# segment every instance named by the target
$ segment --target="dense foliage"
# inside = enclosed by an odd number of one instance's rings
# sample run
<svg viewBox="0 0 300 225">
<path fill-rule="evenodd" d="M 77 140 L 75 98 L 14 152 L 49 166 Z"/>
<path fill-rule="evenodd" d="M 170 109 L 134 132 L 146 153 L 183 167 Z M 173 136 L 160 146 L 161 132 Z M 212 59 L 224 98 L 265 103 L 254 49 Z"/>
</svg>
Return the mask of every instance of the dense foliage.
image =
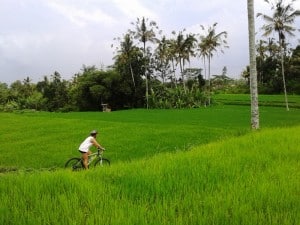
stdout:
<svg viewBox="0 0 300 225">
<path fill-rule="evenodd" d="M 257 54 L 257 72 L 258 80 L 259 92 L 263 94 L 274 94 L 283 93 L 283 90 L 280 61 L 281 61 L 280 50 L 279 46 L 271 39 L 268 41 L 261 41 L 257 45 L 258 56 Z M 293 94 L 300 94 L 300 44 L 294 49 L 289 49 L 289 51 L 285 53 L 284 58 L 285 75 L 286 81 L 286 86 L 288 93 Z M 249 68 L 247 68 L 242 75 L 245 79 L 249 80 Z"/>
</svg>

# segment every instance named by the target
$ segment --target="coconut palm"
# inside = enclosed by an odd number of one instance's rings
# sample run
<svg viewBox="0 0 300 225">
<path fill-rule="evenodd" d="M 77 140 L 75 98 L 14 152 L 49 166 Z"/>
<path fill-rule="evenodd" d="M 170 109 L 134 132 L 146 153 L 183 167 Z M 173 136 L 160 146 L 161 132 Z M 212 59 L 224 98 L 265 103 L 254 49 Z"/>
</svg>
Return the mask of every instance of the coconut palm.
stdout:
<svg viewBox="0 0 300 225">
<path fill-rule="evenodd" d="M 174 81 L 175 86 L 177 89 L 176 74 L 176 43 L 176 38 L 172 38 L 168 40 L 168 57 L 170 60 L 171 65 L 172 67 L 172 71 L 171 80 Z M 174 31 L 171 33 L 174 35 L 176 35 L 176 32 Z"/>
<path fill-rule="evenodd" d="M 266 47 L 267 42 L 263 40 L 259 40 L 259 41 L 256 46 L 256 50 L 258 54 L 258 57 L 257 57 L 259 65 L 259 67 L 260 69 L 267 56 L 266 55 L 267 45 Z M 261 68 L 260 70 L 258 69 L 259 70 L 258 75 L 258 80 L 261 85 L 263 82 L 263 74 Z"/>
<path fill-rule="evenodd" d="M 248 23 L 249 41 L 249 45 L 250 67 L 250 81 L 251 103 L 251 125 L 252 129 L 259 129 L 259 117 L 258 98 L 257 81 L 256 60 L 255 38 L 255 31 L 254 10 L 254 0 L 247 0 L 248 18 Z"/>
<path fill-rule="evenodd" d="M 267 44 L 267 51 L 270 57 L 273 58 L 280 53 L 280 47 L 278 46 L 276 42 L 274 42 L 274 38 L 269 38 Z"/>
<path fill-rule="evenodd" d="M 139 47 L 135 46 L 133 42 L 133 38 L 130 33 L 127 33 L 121 37 L 114 39 L 119 42 L 118 45 L 115 49 L 114 55 L 115 55 L 113 59 L 115 60 L 114 66 L 116 70 L 120 72 L 121 77 L 128 87 L 131 94 L 132 102 L 135 106 L 139 97 L 140 89 L 141 91 L 143 81 L 141 76 L 142 72 L 143 60 L 143 53 Z"/>
<path fill-rule="evenodd" d="M 227 36 L 227 32 L 225 31 L 219 32 L 221 33 L 216 33 L 216 29 L 217 23 L 214 23 L 213 26 L 208 27 L 207 31 L 207 35 L 200 35 L 200 38 L 198 46 L 199 53 L 202 57 L 206 57 L 208 61 L 208 88 L 209 90 L 208 103 L 210 106 L 210 91 L 211 87 L 210 83 L 210 79 L 211 71 L 210 73 L 211 60 L 213 56 L 213 53 L 218 51 L 219 49 L 223 54 L 223 48 L 228 48 L 227 42 L 226 40 Z M 201 28 L 204 32 L 205 30 L 204 26 L 202 26 L 201 24 Z"/>
<path fill-rule="evenodd" d="M 286 45 L 285 40 L 286 42 L 286 35 L 295 36 L 294 32 L 297 30 L 292 26 L 296 17 L 300 15 L 300 10 L 293 10 L 293 3 L 297 0 L 291 0 L 291 2 L 284 6 L 284 0 L 266 0 L 264 1 L 271 5 L 273 12 L 272 16 L 270 16 L 260 13 L 257 14 L 258 17 L 262 17 L 266 23 L 262 27 L 263 31 L 264 31 L 263 35 L 268 36 L 275 32 L 278 34 L 278 38 L 279 44 L 281 48 L 281 66 L 284 92 L 285 96 L 286 110 L 289 110 L 287 94 L 285 78 L 284 61 L 285 49 Z"/>
<path fill-rule="evenodd" d="M 183 31 L 182 31 L 180 32 L 179 32 L 174 43 L 175 45 L 175 52 L 177 63 L 179 64 L 181 76 L 184 87 L 185 89 L 184 77 L 184 73 L 185 63 L 190 61 L 190 56 L 194 56 L 195 55 L 194 50 L 194 46 L 196 42 L 196 37 L 195 39 L 194 35 L 190 34 L 184 36 L 183 33 Z"/>
<path fill-rule="evenodd" d="M 209 46 L 203 41 L 204 42 L 199 42 L 198 45 L 197 52 L 198 50 L 198 55 L 201 59 L 202 57 L 204 68 L 204 74 L 206 80 L 207 78 L 207 72 L 206 67 L 207 69 L 206 62 L 206 58 L 207 60 L 209 55 L 208 48 Z"/>
<path fill-rule="evenodd" d="M 136 85 L 133 71 L 132 66 L 132 57 L 135 51 L 136 51 L 136 47 L 133 44 L 133 42 L 129 34 L 125 34 L 123 38 L 123 41 L 121 41 L 120 46 L 120 48 L 117 53 L 119 54 L 114 58 L 116 59 L 124 64 L 129 64 L 130 74 L 131 72 L 132 82 L 134 87 L 134 91 L 136 89 Z"/>
<path fill-rule="evenodd" d="M 135 25 L 135 30 L 133 31 L 130 30 L 130 31 L 136 39 L 138 39 L 143 45 L 143 49 L 144 57 L 146 57 L 146 44 L 148 41 L 153 43 L 157 42 L 156 36 L 156 32 L 158 29 L 157 23 L 153 21 L 149 21 L 143 17 L 142 19 L 137 18 L 137 20 L 135 24 L 133 22 L 132 25 Z M 147 72 L 147 65 L 144 65 L 144 73 L 146 84 L 146 100 L 147 110 L 149 106 L 148 101 L 148 94 L 149 96 L 148 89 L 149 89 L 148 84 L 148 75 L 146 74 Z"/>
<path fill-rule="evenodd" d="M 158 70 L 161 74 L 161 76 L 163 84 L 165 83 L 166 77 L 168 70 L 170 67 L 169 60 L 170 62 L 170 56 L 169 52 L 168 41 L 164 35 L 161 40 L 159 40 L 157 48 L 155 50 L 155 58 L 157 62 L 156 70 Z"/>
</svg>

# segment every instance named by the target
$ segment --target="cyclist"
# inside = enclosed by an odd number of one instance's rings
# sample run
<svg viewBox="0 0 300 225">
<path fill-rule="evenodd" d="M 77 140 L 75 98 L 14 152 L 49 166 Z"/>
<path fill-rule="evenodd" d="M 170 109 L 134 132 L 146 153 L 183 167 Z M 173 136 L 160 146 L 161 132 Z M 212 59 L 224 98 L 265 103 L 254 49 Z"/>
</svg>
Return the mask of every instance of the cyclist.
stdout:
<svg viewBox="0 0 300 225">
<path fill-rule="evenodd" d="M 98 149 L 105 150 L 105 148 L 103 147 L 97 142 L 96 137 L 98 133 L 97 130 L 94 130 L 90 132 L 90 136 L 85 139 L 80 145 L 79 147 L 79 151 L 80 151 L 82 155 L 83 163 L 85 169 L 88 169 L 88 157 L 92 152 L 90 151 L 90 147 L 94 146 L 98 148 Z"/>
</svg>

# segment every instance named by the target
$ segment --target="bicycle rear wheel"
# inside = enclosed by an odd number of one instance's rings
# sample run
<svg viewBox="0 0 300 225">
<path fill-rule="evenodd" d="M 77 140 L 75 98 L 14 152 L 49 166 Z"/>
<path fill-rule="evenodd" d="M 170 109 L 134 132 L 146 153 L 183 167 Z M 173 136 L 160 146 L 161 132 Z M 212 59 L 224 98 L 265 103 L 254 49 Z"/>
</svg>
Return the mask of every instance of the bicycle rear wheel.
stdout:
<svg viewBox="0 0 300 225">
<path fill-rule="evenodd" d="M 83 169 L 83 167 L 82 163 L 81 158 L 72 158 L 68 160 L 65 164 L 65 168 L 69 168 L 73 170 L 79 170 Z"/>
<path fill-rule="evenodd" d="M 97 167 L 110 166 L 110 161 L 108 159 L 102 158 L 103 159 L 99 159 L 95 162 L 94 167 Z"/>
</svg>

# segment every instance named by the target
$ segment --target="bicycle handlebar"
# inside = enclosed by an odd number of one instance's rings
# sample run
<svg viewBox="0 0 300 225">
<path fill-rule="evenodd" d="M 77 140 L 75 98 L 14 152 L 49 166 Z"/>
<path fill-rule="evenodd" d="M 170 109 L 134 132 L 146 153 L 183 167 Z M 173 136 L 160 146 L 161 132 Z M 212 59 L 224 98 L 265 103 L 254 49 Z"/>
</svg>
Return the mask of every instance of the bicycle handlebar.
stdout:
<svg viewBox="0 0 300 225">
<path fill-rule="evenodd" d="M 98 156 L 99 155 L 102 153 L 103 153 L 104 150 L 105 152 L 105 148 L 100 149 L 102 148 L 97 148 L 98 152 Z"/>
</svg>

